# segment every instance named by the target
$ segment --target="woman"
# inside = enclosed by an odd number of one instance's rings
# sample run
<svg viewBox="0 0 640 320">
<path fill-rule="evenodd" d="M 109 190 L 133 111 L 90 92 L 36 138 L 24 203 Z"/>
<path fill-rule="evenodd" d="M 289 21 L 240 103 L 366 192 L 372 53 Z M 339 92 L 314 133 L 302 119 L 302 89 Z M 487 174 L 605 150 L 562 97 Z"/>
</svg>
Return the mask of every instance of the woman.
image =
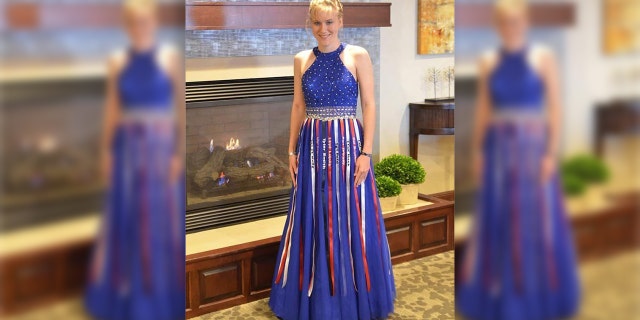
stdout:
<svg viewBox="0 0 640 320">
<path fill-rule="evenodd" d="M 312 0 L 309 9 L 309 22 L 318 47 L 298 53 L 294 60 L 294 94 L 290 125 L 289 160 L 293 186 L 288 217 L 285 224 L 272 285 L 270 306 L 276 315 L 283 319 L 383 319 L 392 312 L 395 290 L 388 246 L 370 159 L 372 150 L 375 121 L 374 81 L 371 61 L 365 49 L 339 42 L 339 31 L 342 27 L 343 9 L 339 0 Z M 360 92 L 363 117 L 363 125 L 355 118 L 358 92 Z"/>
<path fill-rule="evenodd" d="M 553 55 L 546 48 L 528 45 L 526 38 L 528 24 L 526 3 L 522 1 L 498 1 L 496 8 L 497 28 L 502 44 L 500 49 L 482 58 L 480 65 L 477 112 L 473 149 L 476 177 L 480 184 L 478 210 L 464 258 L 461 273 L 457 281 L 456 303 L 460 312 L 470 319 L 554 319 L 571 316 L 578 308 L 579 288 L 574 251 L 569 226 L 565 214 L 556 166 L 560 129 L 560 99 L 557 70 Z"/>
<path fill-rule="evenodd" d="M 126 1 L 124 13 L 127 33 L 131 44 L 128 50 L 114 54 L 109 60 L 102 151 L 103 178 L 108 182 L 108 202 L 95 249 L 85 301 L 87 312 L 99 319 L 184 319 L 184 196 L 182 160 L 184 152 L 184 112 L 182 95 L 184 83 L 181 74 L 179 55 L 168 47 L 156 47 L 155 34 L 157 25 L 155 4 L 151 1 Z"/>
</svg>

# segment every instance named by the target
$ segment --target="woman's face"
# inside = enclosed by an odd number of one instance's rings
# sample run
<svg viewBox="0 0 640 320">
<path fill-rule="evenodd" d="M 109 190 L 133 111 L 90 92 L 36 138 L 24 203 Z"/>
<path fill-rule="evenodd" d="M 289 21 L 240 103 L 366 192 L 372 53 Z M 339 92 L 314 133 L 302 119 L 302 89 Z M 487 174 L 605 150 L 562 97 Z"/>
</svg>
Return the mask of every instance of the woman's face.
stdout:
<svg viewBox="0 0 640 320">
<path fill-rule="evenodd" d="M 155 12 L 152 10 L 128 10 L 125 15 L 125 24 L 128 35 L 131 41 L 134 46 L 146 46 L 153 43 L 157 26 L 157 22 Z"/>
<path fill-rule="evenodd" d="M 528 29 L 528 19 L 526 11 L 524 8 L 504 9 L 499 10 L 496 16 L 496 27 L 502 41 L 507 47 L 520 45 L 525 41 Z"/>
<path fill-rule="evenodd" d="M 311 20 L 311 26 L 313 34 L 320 46 L 329 46 L 338 41 L 338 33 L 342 25 L 342 18 L 339 17 L 336 11 L 332 10 L 329 11 L 317 10 Z"/>
</svg>

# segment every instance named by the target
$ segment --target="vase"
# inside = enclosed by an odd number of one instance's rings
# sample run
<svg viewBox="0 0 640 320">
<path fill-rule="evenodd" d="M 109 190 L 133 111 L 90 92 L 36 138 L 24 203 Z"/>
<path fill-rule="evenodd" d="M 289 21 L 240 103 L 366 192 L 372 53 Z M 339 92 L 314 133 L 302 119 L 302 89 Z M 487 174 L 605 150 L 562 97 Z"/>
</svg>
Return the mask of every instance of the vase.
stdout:
<svg viewBox="0 0 640 320">
<path fill-rule="evenodd" d="M 414 204 L 418 202 L 418 189 L 419 185 L 417 184 L 403 184 L 402 187 L 402 191 L 399 196 L 398 201 L 399 205 L 410 205 Z"/>
<path fill-rule="evenodd" d="M 391 197 L 381 197 L 380 200 L 381 208 L 384 214 L 385 213 L 391 211 L 395 209 L 397 204 L 398 196 L 395 196 Z"/>
</svg>

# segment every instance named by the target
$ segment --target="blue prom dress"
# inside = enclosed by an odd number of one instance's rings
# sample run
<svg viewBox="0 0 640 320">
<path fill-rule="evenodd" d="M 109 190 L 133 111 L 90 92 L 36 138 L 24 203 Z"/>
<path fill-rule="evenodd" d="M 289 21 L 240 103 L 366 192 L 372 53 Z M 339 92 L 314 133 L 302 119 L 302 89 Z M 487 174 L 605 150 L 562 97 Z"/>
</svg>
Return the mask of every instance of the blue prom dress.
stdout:
<svg viewBox="0 0 640 320">
<path fill-rule="evenodd" d="M 577 310 L 580 293 L 575 254 L 570 227 L 564 209 L 562 192 L 557 173 L 546 184 L 540 181 L 540 171 L 542 160 L 547 148 L 548 126 L 544 113 L 544 101 L 545 93 L 543 81 L 528 61 L 528 47 L 515 51 L 500 50 L 499 62 L 489 78 L 489 89 L 493 107 L 492 118 L 487 130 L 483 144 L 484 167 L 478 198 L 478 203 L 473 225 L 456 283 L 456 301 L 458 312 L 470 319 L 495 320 L 534 320 L 557 319 L 573 315 Z"/>
<path fill-rule="evenodd" d="M 184 319 L 185 306 L 184 229 L 184 181 L 180 179 L 174 183 L 169 182 L 170 160 L 176 151 L 177 139 L 177 125 L 174 115 L 174 98 L 172 81 L 156 61 L 156 50 L 137 52 L 130 50 L 128 54 L 128 63 L 117 78 L 117 88 L 121 109 L 121 115 L 112 140 L 112 171 L 107 197 L 107 207 L 102 220 L 95 248 L 84 304 L 89 314 L 98 319 L 155 319 Z"/>
<path fill-rule="evenodd" d="M 336 51 L 324 53 L 314 47 L 315 61 L 301 77 L 307 116 L 301 126 L 297 145 L 298 163 L 297 185 L 291 191 L 290 206 L 279 248 L 269 304 L 275 314 L 284 320 L 303 319 L 325 320 L 382 319 L 392 313 L 395 296 L 395 288 L 386 233 L 372 169 L 361 186 L 354 186 L 355 161 L 361 152 L 363 132 L 361 123 L 356 119 L 358 84 L 352 74 L 344 65 L 340 56 L 345 47 L 342 43 Z"/>
</svg>

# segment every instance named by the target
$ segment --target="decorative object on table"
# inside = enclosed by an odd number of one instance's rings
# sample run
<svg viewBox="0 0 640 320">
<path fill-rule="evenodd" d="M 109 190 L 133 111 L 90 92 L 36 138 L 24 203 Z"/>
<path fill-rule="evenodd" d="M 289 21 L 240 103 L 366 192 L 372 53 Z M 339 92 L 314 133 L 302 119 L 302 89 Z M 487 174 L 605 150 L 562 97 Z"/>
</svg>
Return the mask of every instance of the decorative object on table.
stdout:
<svg viewBox="0 0 640 320">
<path fill-rule="evenodd" d="M 427 83 L 427 92 L 431 91 L 430 88 L 433 90 L 433 95 L 432 99 L 437 100 L 438 98 L 438 90 L 441 86 L 442 74 L 441 70 L 435 67 L 432 67 L 427 69 L 426 79 Z"/>
<path fill-rule="evenodd" d="M 564 191 L 567 196 L 576 200 L 586 207 L 593 207 L 602 203 L 604 195 L 602 191 L 602 186 L 609 179 L 610 173 L 605 163 L 599 158 L 595 156 L 585 154 L 572 157 L 563 162 L 561 166 L 561 174 Z"/>
<path fill-rule="evenodd" d="M 450 53 L 454 52 L 454 0 L 418 0 L 418 54 L 437 54 Z"/>
<path fill-rule="evenodd" d="M 444 68 L 442 72 L 444 80 L 446 80 L 448 85 L 447 84 L 448 90 L 448 98 L 453 98 L 452 92 L 451 90 L 454 85 L 455 81 L 455 71 L 454 66 L 451 66 Z"/>
<path fill-rule="evenodd" d="M 408 205 L 417 203 L 418 199 L 418 188 L 419 184 L 425 181 L 426 173 L 423 167 L 417 160 L 405 155 L 394 154 L 384 158 L 374 166 L 374 171 L 376 176 L 388 176 L 400 183 L 403 191 L 399 194 L 398 203 L 401 205 Z"/>
<path fill-rule="evenodd" d="M 603 21 L 601 33 L 603 50 L 606 54 L 627 54 L 635 52 L 640 52 L 640 28 L 638 28 L 640 8 L 640 3 L 636 0 L 603 0 Z"/>
<path fill-rule="evenodd" d="M 398 197 L 402 190 L 401 184 L 392 178 L 387 176 L 381 175 L 375 178 L 382 211 L 387 212 L 395 209 L 397 203 Z"/>
</svg>

